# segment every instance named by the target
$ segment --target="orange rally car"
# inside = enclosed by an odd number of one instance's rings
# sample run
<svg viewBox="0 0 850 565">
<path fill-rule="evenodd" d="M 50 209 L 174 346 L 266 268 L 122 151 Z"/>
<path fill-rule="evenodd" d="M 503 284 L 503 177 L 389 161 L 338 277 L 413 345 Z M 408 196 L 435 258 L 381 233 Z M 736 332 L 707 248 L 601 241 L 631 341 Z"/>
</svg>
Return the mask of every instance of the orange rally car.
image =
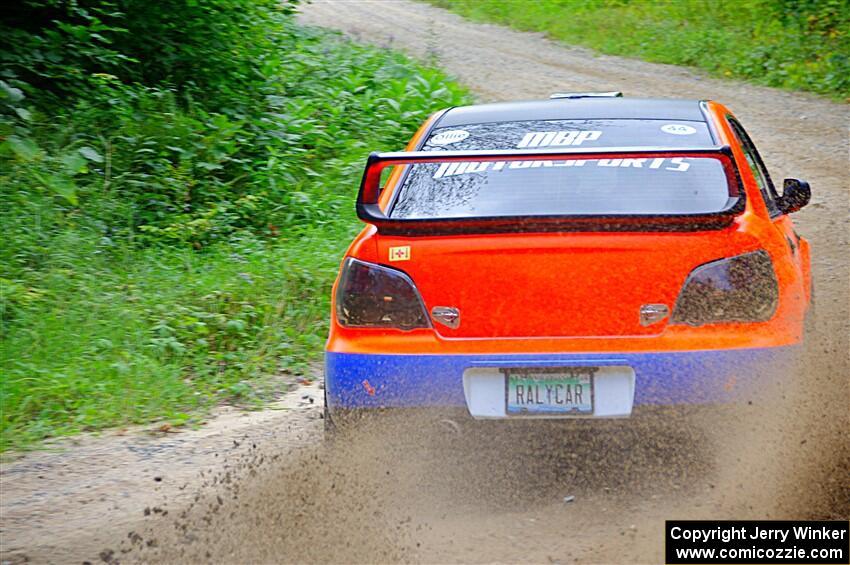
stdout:
<svg viewBox="0 0 850 565">
<path fill-rule="evenodd" d="M 436 113 L 422 125 L 404 152 L 374 153 L 368 159 L 357 202 L 357 214 L 367 225 L 350 245 L 334 287 L 331 327 L 325 355 L 326 424 L 330 426 L 349 410 L 406 407 L 460 408 L 476 419 L 628 417 L 641 406 L 719 403 L 752 397 L 762 367 L 784 362 L 802 340 L 812 296 L 809 244 L 797 234 L 788 215 L 808 203 L 811 189 L 803 180 L 785 179 L 783 194 L 778 194 L 760 156 L 740 123 L 726 107 L 713 101 L 626 98 L 616 95 L 566 94 L 548 100 L 455 107 Z"/>
</svg>

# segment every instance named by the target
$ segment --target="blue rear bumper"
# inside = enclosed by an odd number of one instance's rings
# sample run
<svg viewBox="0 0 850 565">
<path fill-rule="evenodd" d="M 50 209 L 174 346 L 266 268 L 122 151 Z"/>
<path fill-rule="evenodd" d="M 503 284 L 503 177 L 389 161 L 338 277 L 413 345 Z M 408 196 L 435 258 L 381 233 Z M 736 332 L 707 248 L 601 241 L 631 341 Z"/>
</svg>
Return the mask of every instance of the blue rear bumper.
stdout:
<svg viewBox="0 0 850 565">
<path fill-rule="evenodd" d="M 357 354 L 325 352 L 326 391 L 330 408 L 448 407 L 465 406 L 463 374 L 466 369 L 479 367 L 592 366 L 630 366 L 635 372 L 635 405 L 715 404 L 749 399 L 774 378 L 776 368 L 786 368 L 796 355 L 797 347 L 768 348 L 655 353 L 601 354 L 446 355 Z"/>
</svg>

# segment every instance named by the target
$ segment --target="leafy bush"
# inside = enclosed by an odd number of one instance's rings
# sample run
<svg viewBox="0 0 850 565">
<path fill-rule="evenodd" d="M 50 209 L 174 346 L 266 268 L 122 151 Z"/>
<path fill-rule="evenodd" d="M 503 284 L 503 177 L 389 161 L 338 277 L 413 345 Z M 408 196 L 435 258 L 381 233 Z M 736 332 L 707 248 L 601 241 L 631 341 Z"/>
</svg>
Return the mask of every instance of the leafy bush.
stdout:
<svg viewBox="0 0 850 565">
<path fill-rule="evenodd" d="M 101 75 L 113 76 L 125 83 L 155 85 L 170 84 L 183 91 L 190 87 L 222 102 L 230 100 L 229 94 L 261 83 L 273 70 L 278 58 L 271 56 L 280 29 L 267 36 L 269 17 L 291 15 L 298 0 L 159 0 L 155 3 L 139 0 L 25 0 L 11 3 L 0 17 L 0 61 L 5 79 L 17 78 L 36 89 L 62 96 L 82 93 L 100 86 L 98 82 L 91 84 L 92 78 Z"/>
<path fill-rule="evenodd" d="M 22 26 L 14 33 L 23 40 L 0 57 L 21 62 L 0 83 L 0 222 L 5 244 L 0 247 L 0 341 L 2 448 L 22 446 L 45 436 L 166 417 L 175 424 L 190 420 L 194 411 L 224 397 L 251 403 L 273 392 L 262 376 L 280 371 L 307 372 L 307 363 L 319 353 L 326 329 L 329 290 L 346 244 L 360 226 L 353 214 L 354 194 L 367 152 L 400 148 L 430 111 L 467 101 L 467 95 L 438 71 L 418 66 L 399 54 L 363 47 L 322 31 L 295 26 L 288 11 L 266 2 L 161 2 L 162 19 L 131 22 L 136 2 L 44 2 L 31 3 L 70 16 L 37 28 Z M 163 34 L 163 53 L 144 55 L 149 46 L 122 43 L 124 35 L 141 33 L 142 28 Z M 247 15 L 217 37 L 208 37 L 220 17 L 241 6 Z M 178 17 L 214 5 L 209 25 L 177 26 Z M 82 39 L 74 47 L 90 51 L 49 57 L 46 45 L 59 45 L 69 34 Z M 225 65 L 206 58 L 222 41 L 230 46 Z"/>
<path fill-rule="evenodd" d="M 537 0 L 531 3 L 520 0 L 427 0 L 475 19 L 502 23 L 522 30 L 541 31 L 568 43 L 585 45 L 609 54 L 635 56 L 651 61 L 700 67 L 719 75 L 740 77 L 771 86 L 812 91 L 842 98 L 850 97 L 850 3 L 846 0 L 681 0 L 674 2 L 663 0 Z"/>
</svg>

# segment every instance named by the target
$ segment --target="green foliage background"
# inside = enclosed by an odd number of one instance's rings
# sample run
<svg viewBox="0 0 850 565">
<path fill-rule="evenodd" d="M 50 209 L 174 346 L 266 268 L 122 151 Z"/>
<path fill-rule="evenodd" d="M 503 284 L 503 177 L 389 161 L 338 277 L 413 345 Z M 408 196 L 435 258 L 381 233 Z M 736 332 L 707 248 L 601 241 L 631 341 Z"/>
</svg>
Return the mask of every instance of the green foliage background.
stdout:
<svg viewBox="0 0 850 565">
<path fill-rule="evenodd" d="M 266 0 L 113 0 L 31 0 L 14 4 L 0 16 L 0 279 L 0 448 L 21 447 L 49 436 L 163 418 L 176 425 L 194 421 L 199 410 L 223 398 L 250 404 L 275 393 L 274 380 L 261 377 L 283 371 L 302 374 L 320 351 L 326 332 L 329 291 L 344 249 L 360 226 L 353 214 L 353 198 L 365 156 L 372 150 L 400 149 L 421 121 L 435 109 L 468 101 L 468 95 L 439 72 L 418 65 L 395 53 L 367 48 L 292 22 L 293 5 Z"/>
<path fill-rule="evenodd" d="M 568 43 L 587 46 L 608 54 L 623 55 L 657 62 L 700 67 L 718 75 L 743 78 L 770 86 L 811 91 L 845 99 L 850 97 L 850 0 L 469 0 L 426 0 L 433 4 L 450 9 L 476 20 L 496 22 L 524 30 L 545 32 L 551 37 Z"/>
</svg>

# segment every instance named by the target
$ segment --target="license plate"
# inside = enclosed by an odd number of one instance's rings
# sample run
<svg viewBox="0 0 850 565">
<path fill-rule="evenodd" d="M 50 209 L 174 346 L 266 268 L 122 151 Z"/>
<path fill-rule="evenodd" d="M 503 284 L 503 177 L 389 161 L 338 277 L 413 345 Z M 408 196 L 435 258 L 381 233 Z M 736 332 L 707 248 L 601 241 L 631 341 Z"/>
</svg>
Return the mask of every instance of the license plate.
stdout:
<svg viewBox="0 0 850 565">
<path fill-rule="evenodd" d="M 511 415 L 538 415 L 542 416 L 565 415 L 592 415 L 594 407 L 593 378 L 599 367 L 569 367 L 565 368 L 538 368 L 532 369 L 518 368 L 502 369 L 505 379 L 506 401 L 506 414 Z"/>
</svg>

